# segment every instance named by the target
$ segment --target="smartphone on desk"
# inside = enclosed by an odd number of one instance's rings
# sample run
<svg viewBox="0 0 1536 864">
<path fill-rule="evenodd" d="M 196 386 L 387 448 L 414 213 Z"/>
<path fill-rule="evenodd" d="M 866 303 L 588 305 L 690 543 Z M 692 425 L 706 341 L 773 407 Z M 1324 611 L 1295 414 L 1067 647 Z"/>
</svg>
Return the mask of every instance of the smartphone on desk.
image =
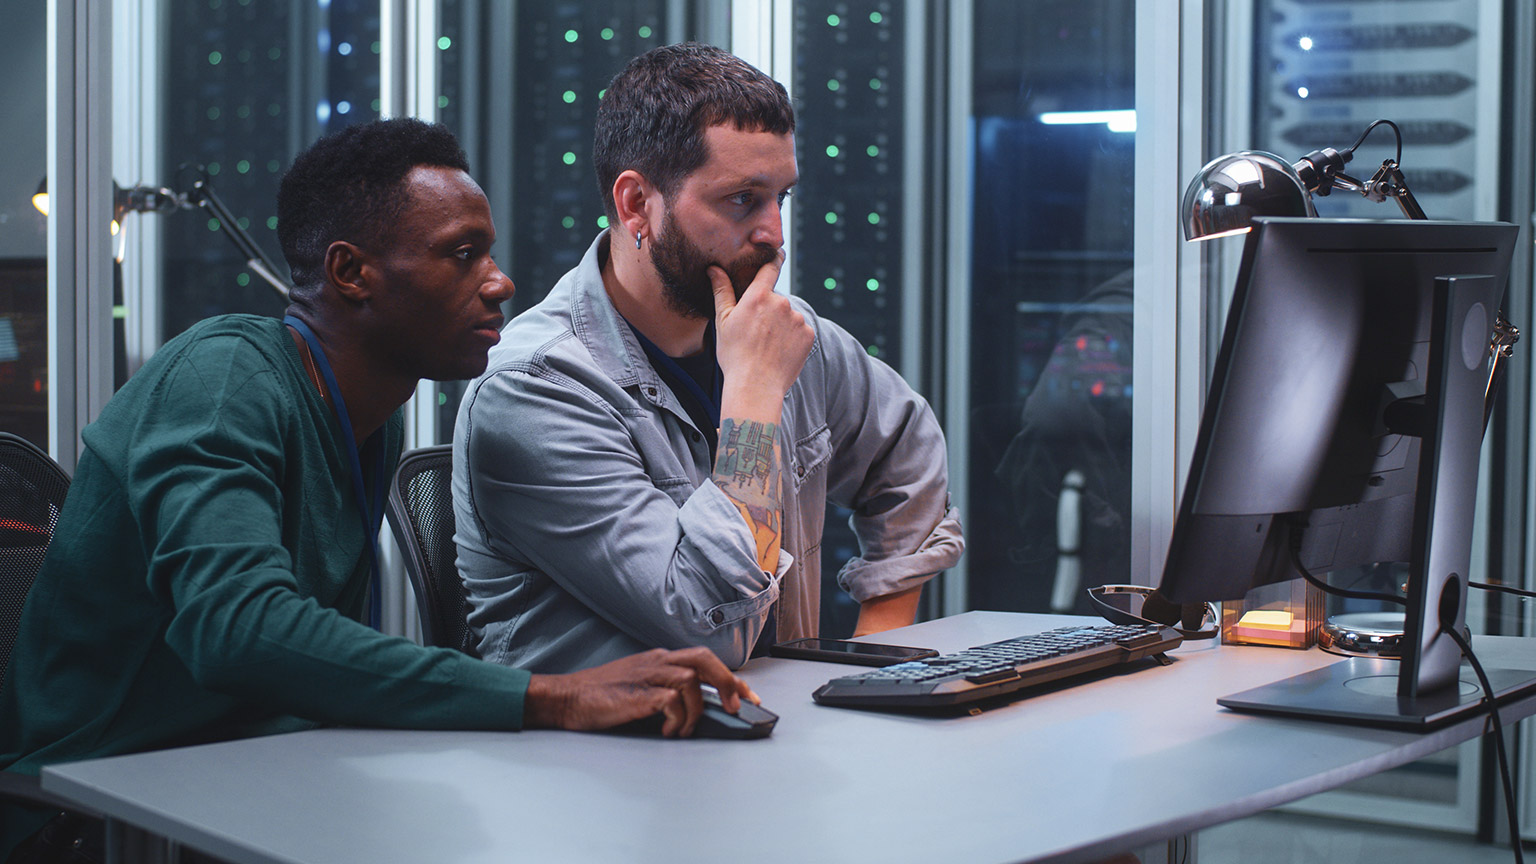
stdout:
<svg viewBox="0 0 1536 864">
<path fill-rule="evenodd" d="M 833 639 L 803 638 L 772 645 L 769 650 L 769 656 L 797 659 L 803 659 L 879 667 L 914 660 L 938 656 L 938 652 L 930 649 Z"/>
</svg>

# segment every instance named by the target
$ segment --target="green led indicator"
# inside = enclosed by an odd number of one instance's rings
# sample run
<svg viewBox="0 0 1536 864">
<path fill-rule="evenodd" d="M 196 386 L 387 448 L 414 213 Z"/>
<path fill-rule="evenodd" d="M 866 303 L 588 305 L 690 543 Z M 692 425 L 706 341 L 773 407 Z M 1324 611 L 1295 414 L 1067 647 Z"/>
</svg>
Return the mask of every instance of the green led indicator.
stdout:
<svg viewBox="0 0 1536 864">
<path fill-rule="evenodd" d="M 605 41 L 609 41 L 614 38 L 615 32 L 612 28 L 605 28 L 600 31 L 600 37 Z"/>
<path fill-rule="evenodd" d="M 211 107 L 206 111 L 208 119 L 213 120 L 219 119 L 220 115 L 220 110 L 216 107 Z"/>
<path fill-rule="evenodd" d="M 564 38 L 567 43 L 574 43 L 578 40 L 579 36 L 578 32 L 575 29 L 565 31 Z"/>
<path fill-rule="evenodd" d="M 269 116 L 275 117 L 280 115 L 282 110 L 280 104 L 276 103 L 270 103 L 267 108 L 267 112 Z"/>
<path fill-rule="evenodd" d="M 268 58 L 275 61 L 281 58 L 282 53 L 280 47 L 271 47 L 267 53 Z"/>
<path fill-rule="evenodd" d="M 605 96 L 606 92 L 606 87 L 598 92 L 598 99 L 601 100 Z"/>
<path fill-rule="evenodd" d="M 878 357 L 880 352 L 878 346 L 874 345 L 870 345 L 866 347 L 866 352 L 871 356 Z"/>
<path fill-rule="evenodd" d="M 440 36 L 437 42 L 437 47 L 441 50 L 448 50 L 452 44 L 452 40 L 447 36 Z"/>
<path fill-rule="evenodd" d="M 376 113 L 381 110 L 381 99 L 376 98 L 371 101 L 371 110 Z"/>
<path fill-rule="evenodd" d="M 869 145 L 866 149 L 866 153 L 871 157 L 878 157 L 880 151 L 877 145 Z"/>
<path fill-rule="evenodd" d="M 440 95 L 437 100 L 437 106 L 440 108 L 447 108 L 450 103 L 450 98 L 446 95 Z"/>
<path fill-rule="evenodd" d="M 206 171 L 211 175 L 216 175 L 221 171 L 221 166 L 216 162 L 212 162 L 207 165 Z"/>
<path fill-rule="evenodd" d="M 266 166 L 269 173 L 277 173 L 280 169 L 280 163 L 275 159 L 273 160 L 269 160 Z"/>
<path fill-rule="evenodd" d="M 883 21 L 883 15 L 879 11 L 875 11 L 870 14 L 869 18 L 872 23 L 879 24 Z"/>
<path fill-rule="evenodd" d="M 870 89 L 874 90 L 878 90 L 882 88 L 882 83 L 880 79 L 876 78 L 870 80 L 869 85 Z"/>
<path fill-rule="evenodd" d="M 650 38 L 654 32 L 650 26 L 641 26 L 638 31 L 639 38 Z"/>
<path fill-rule="evenodd" d="M 839 148 L 835 145 L 830 145 L 826 147 L 826 153 L 829 157 L 836 158 L 840 152 Z"/>
<path fill-rule="evenodd" d="M 207 222 L 207 226 L 210 231 L 215 231 L 219 230 L 220 224 L 216 218 L 210 218 Z"/>
<path fill-rule="evenodd" d="M 249 219 L 246 217 L 239 217 L 236 221 L 239 226 L 242 230 L 249 230 Z"/>
<path fill-rule="evenodd" d="M 865 282 L 866 288 L 870 291 L 875 291 L 879 289 L 880 285 L 879 280 L 871 278 Z"/>
<path fill-rule="evenodd" d="M 251 166 L 249 160 L 242 160 L 237 161 L 236 169 L 239 174 L 248 174 Z"/>
<path fill-rule="evenodd" d="M 608 220 L 605 214 L 604 216 L 600 216 L 597 220 L 597 225 L 599 229 L 603 229 L 608 227 Z"/>
<path fill-rule="evenodd" d="M 251 112 L 250 107 L 246 105 L 241 105 L 237 110 L 237 117 L 244 119 L 248 118 Z"/>
<path fill-rule="evenodd" d="M 876 225 L 880 223 L 881 219 L 880 215 L 875 212 L 868 213 L 868 222 L 872 225 Z"/>
<path fill-rule="evenodd" d="M 562 157 L 562 161 L 567 165 L 574 165 L 576 161 L 576 153 L 567 150 Z"/>
<path fill-rule="evenodd" d="M 439 391 L 437 395 L 437 402 L 439 406 L 446 405 L 448 400 L 447 394 L 445 392 Z"/>
<path fill-rule="evenodd" d="M 837 27 L 840 23 L 840 17 L 835 14 L 829 14 L 826 20 L 828 25 L 832 27 Z"/>
<path fill-rule="evenodd" d="M 566 104 L 571 104 L 576 101 L 577 95 L 574 91 L 570 90 L 563 91 L 562 98 Z"/>
<path fill-rule="evenodd" d="M 372 54 L 379 55 L 381 52 L 381 41 L 375 41 L 371 43 L 370 49 Z"/>
<path fill-rule="evenodd" d="M 829 91 L 837 92 L 840 88 L 840 82 L 836 79 L 830 79 L 826 85 Z"/>
<path fill-rule="evenodd" d="M 126 320 L 127 316 L 127 307 L 124 305 L 114 305 L 112 308 L 112 317 L 116 320 Z"/>
<path fill-rule="evenodd" d="M 235 280 L 238 286 L 244 287 L 248 285 L 250 281 L 249 275 L 245 273 L 241 273 L 236 276 Z"/>
<path fill-rule="evenodd" d="M 827 277 L 823 282 L 824 287 L 828 290 L 834 290 L 837 286 L 837 282 L 835 278 Z"/>
<path fill-rule="evenodd" d="M 838 219 L 836 212 L 828 211 L 825 215 L 825 221 L 829 224 L 835 224 Z"/>
<path fill-rule="evenodd" d="M 208 56 L 208 62 L 212 65 L 218 65 L 222 59 L 222 54 L 217 51 L 213 51 Z"/>
<path fill-rule="evenodd" d="M 576 221 L 574 217 L 566 216 L 561 221 L 562 226 L 566 229 L 571 229 L 575 227 Z"/>
<path fill-rule="evenodd" d="M 277 217 L 273 216 L 266 219 L 266 225 L 269 230 L 276 230 L 278 223 Z"/>
</svg>

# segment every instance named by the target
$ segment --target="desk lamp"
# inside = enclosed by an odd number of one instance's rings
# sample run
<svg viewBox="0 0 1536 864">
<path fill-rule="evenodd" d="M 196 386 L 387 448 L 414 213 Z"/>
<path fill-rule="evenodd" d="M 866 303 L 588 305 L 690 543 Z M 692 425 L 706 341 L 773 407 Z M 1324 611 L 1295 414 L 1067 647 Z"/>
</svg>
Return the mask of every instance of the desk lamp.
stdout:
<svg viewBox="0 0 1536 864">
<path fill-rule="evenodd" d="M 125 190 L 114 182 L 114 213 L 110 232 L 119 239 L 115 261 L 122 262 L 124 240 L 121 227 L 125 215 L 130 212 L 151 213 L 164 213 L 201 208 L 208 210 L 245 259 L 247 267 L 268 283 L 286 300 L 292 288 L 278 274 L 276 268 L 241 226 L 214 190 L 201 166 L 197 166 L 197 178 L 185 193 L 178 193 L 169 188 L 137 185 Z M 48 215 L 49 199 L 46 176 L 31 199 L 35 208 L 44 215 Z"/>
<path fill-rule="evenodd" d="M 1427 219 L 1408 187 L 1400 168 L 1402 142 L 1400 129 L 1390 120 L 1381 119 L 1371 123 L 1355 142 L 1343 152 L 1330 147 L 1314 150 L 1293 164 L 1272 153 L 1248 149 L 1213 159 L 1198 171 L 1185 191 L 1181 208 L 1181 220 L 1186 241 L 1199 241 L 1249 232 L 1255 216 L 1317 217 L 1312 195 L 1324 197 L 1336 189 L 1354 192 L 1374 202 L 1395 201 L 1407 219 Z M 1342 171 L 1369 134 L 1379 126 L 1388 126 L 1397 137 L 1396 156 L 1384 160 L 1371 179 L 1360 181 Z M 1486 426 L 1504 369 L 1500 360 L 1510 357 L 1520 332 L 1504 318 L 1502 311 L 1497 314 L 1490 346 L 1491 360 L 1485 392 L 1484 422 Z"/>
</svg>

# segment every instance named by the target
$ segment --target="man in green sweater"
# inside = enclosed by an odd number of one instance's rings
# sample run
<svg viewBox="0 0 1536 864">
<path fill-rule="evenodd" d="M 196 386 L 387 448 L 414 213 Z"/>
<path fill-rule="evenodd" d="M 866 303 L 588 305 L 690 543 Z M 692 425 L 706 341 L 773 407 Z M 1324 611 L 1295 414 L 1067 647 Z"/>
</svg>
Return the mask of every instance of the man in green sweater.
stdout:
<svg viewBox="0 0 1536 864">
<path fill-rule="evenodd" d="M 203 321 L 167 344 L 123 387 L 82 435 L 84 447 L 48 556 L 30 594 L 0 692 L 0 770 L 34 776 L 44 764 L 301 729 L 324 723 L 435 729 L 603 728 L 662 713 L 664 735 L 689 734 L 701 713 L 700 680 L 718 687 L 729 711 L 751 691 L 705 649 L 647 652 L 571 675 L 535 675 L 380 634 L 365 624 L 383 491 L 401 453 L 403 405 L 421 378 L 452 380 L 480 375 L 503 322 L 499 307 L 515 289 L 489 255 L 495 234 L 489 208 L 454 137 L 441 127 L 402 118 L 357 126 L 321 140 L 296 160 L 278 192 L 279 236 L 295 282 L 287 319 L 232 314 Z M 8 806 L 0 809 L 0 861 L 53 814 Z M 58 821 L 39 834 L 59 834 Z"/>
</svg>

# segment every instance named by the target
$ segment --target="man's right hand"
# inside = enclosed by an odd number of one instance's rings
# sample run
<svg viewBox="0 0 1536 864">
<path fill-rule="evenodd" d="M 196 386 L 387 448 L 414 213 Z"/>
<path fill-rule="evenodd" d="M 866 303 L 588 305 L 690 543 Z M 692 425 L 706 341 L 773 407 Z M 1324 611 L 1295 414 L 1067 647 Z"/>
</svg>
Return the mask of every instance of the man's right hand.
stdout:
<svg viewBox="0 0 1536 864">
<path fill-rule="evenodd" d="M 562 675 L 532 675 L 524 702 L 524 725 L 528 728 L 554 728 L 576 730 L 599 730 L 658 714 L 665 715 L 662 734 L 669 737 L 690 735 L 704 708 L 699 683 L 711 683 L 720 693 L 722 707 L 731 712 L 738 710 L 742 698 L 758 703 L 758 697 L 707 648 L 698 647 L 674 651 L 654 649 L 579 672 Z"/>
<path fill-rule="evenodd" d="M 722 416 L 778 424 L 784 395 L 797 378 L 814 342 L 814 331 L 786 297 L 773 291 L 785 257 L 781 249 L 775 259 L 762 267 L 738 301 L 727 273 L 715 265 L 707 270 L 715 296 L 716 358 L 724 377 Z"/>
</svg>

